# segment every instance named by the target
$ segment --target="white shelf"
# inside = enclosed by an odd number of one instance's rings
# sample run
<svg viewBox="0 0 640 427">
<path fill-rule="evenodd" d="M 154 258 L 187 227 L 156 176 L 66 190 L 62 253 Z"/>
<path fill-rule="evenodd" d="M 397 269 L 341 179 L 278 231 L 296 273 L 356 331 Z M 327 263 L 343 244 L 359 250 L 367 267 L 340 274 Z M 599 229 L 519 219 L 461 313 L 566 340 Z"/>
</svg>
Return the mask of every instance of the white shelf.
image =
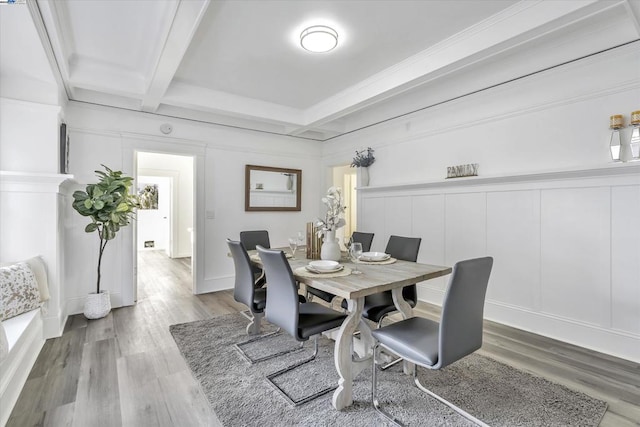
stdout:
<svg viewBox="0 0 640 427">
<path fill-rule="evenodd" d="M 613 163 L 602 166 L 587 168 L 564 170 L 546 171 L 513 175 L 493 176 L 476 176 L 444 179 L 436 181 L 401 183 L 379 186 L 357 187 L 358 191 L 366 192 L 383 191 L 412 190 L 426 188 L 444 188 L 462 186 L 468 186 L 525 182 L 542 181 L 562 179 L 574 179 L 606 176 L 627 175 L 640 174 L 640 161 L 634 161 L 623 163 Z"/>
<path fill-rule="evenodd" d="M 69 174 L 38 173 L 34 172 L 0 171 L 0 190 L 5 191 L 41 192 L 57 192 L 61 184 L 74 178 L 74 176 Z"/>
</svg>

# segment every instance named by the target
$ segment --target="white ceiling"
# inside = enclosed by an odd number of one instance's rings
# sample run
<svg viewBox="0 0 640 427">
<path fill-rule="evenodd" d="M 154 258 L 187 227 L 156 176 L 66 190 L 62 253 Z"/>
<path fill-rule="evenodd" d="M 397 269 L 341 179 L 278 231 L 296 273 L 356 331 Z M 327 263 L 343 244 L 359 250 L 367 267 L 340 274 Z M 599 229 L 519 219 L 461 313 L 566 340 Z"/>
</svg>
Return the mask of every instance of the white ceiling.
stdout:
<svg viewBox="0 0 640 427">
<path fill-rule="evenodd" d="M 404 1 L 208 0 L 120 1 L 104 0 L 27 0 L 27 5 L 54 70 L 70 100 L 111 106 L 320 140 L 324 140 L 399 115 L 631 41 L 640 38 L 639 0 L 441 0 Z M 317 24 L 330 25 L 339 32 L 339 47 L 326 54 L 312 54 L 299 47 L 299 34 L 306 26 Z M 10 62 L 18 61 L 15 53 Z"/>
</svg>

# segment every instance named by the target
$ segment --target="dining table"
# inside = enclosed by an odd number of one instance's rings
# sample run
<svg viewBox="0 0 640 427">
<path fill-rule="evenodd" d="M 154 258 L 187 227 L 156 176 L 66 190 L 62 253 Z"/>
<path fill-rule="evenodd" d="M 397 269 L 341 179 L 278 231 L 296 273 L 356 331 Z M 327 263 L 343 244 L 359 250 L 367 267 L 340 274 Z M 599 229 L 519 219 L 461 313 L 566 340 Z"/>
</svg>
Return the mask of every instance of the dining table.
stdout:
<svg viewBox="0 0 640 427">
<path fill-rule="evenodd" d="M 394 304 L 404 320 L 413 316 L 412 307 L 402 298 L 402 288 L 409 285 L 447 275 L 453 271 L 451 267 L 412 262 L 390 258 L 382 262 L 354 262 L 345 256 L 339 261 L 343 267 L 341 274 L 313 273 L 306 268 L 311 260 L 306 258 L 304 251 L 299 249 L 295 255 L 287 257 L 296 280 L 305 286 L 318 289 L 343 298 L 347 301 L 348 314 L 337 332 L 330 336 L 335 339 L 334 358 L 335 367 L 339 377 L 338 386 L 333 395 L 332 402 L 335 409 L 341 410 L 353 404 L 353 380 L 361 371 L 370 366 L 374 342 L 368 322 L 362 318 L 365 296 L 391 290 Z M 261 266 L 261 261 L 256 251 L 249 251 L 251 261 Z M 407 374 L 412 374 L 415 366 L 405 361 L 403 370 Z M 289 248 L 276 248 L 290 254 Z M 354 337 L 356 331 L 360 332 L 358 336 Z M 359 274 L 352 273 L 356 268 Z"/>
</svg>

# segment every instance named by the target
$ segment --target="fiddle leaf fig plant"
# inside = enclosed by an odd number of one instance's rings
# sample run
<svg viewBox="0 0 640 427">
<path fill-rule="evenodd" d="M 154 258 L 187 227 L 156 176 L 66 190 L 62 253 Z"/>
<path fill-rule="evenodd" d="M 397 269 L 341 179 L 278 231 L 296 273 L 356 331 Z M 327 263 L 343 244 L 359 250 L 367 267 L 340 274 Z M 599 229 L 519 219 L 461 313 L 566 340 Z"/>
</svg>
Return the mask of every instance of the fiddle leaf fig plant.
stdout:
<svg viewBox="0 0 640 427">
<path fill-rule="evenodd" d="M 135 211 L 139 204 L 136 195 L 131 194 L 131 190 L 133 178 L 126 176 L 120 171 L 114 171 L 102 164 L 106 172 L 95 171 L 99 179 L 97 183 L 86 185 L 86 191 L 74 191 L 72 206 L 80 215 L 90 217 L 91 221 L 85 228 L 85 232 L 92 233 L 97 231 L 100 243 L 97 270 L 97 282 L 96 293 L 100 293 L 101 267 L 102 257 L 107 243 L 114 238 L 120 229 L 129 224 L 134 217 Z"/>
</svg>

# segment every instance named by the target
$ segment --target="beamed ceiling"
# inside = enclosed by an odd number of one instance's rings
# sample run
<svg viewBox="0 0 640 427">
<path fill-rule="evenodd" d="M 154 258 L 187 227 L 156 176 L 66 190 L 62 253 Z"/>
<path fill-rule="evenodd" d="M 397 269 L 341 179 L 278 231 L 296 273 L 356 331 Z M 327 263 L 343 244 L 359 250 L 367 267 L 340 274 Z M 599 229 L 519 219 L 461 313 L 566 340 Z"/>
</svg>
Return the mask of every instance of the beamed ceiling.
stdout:
<svg viewBox="0 0 640 427">
<path fill-rule="evenodd" d="M 421 1 L 189 0 L 141 1 L 27 0 L 27 5 L 49 57 L 49 61 L 69 100 L 120 108 L 323 141 L 368 126 L 574 60 L 638 40 L 640 33 L 638 1 L 616 0 L 592 1 L 435 0 Z M 299 35 L 303 28 L 316 24 L 330 25 L 339 32 L 339 47 L 325 54 L 313 54 L 300 48 Z"/>
</svg>

